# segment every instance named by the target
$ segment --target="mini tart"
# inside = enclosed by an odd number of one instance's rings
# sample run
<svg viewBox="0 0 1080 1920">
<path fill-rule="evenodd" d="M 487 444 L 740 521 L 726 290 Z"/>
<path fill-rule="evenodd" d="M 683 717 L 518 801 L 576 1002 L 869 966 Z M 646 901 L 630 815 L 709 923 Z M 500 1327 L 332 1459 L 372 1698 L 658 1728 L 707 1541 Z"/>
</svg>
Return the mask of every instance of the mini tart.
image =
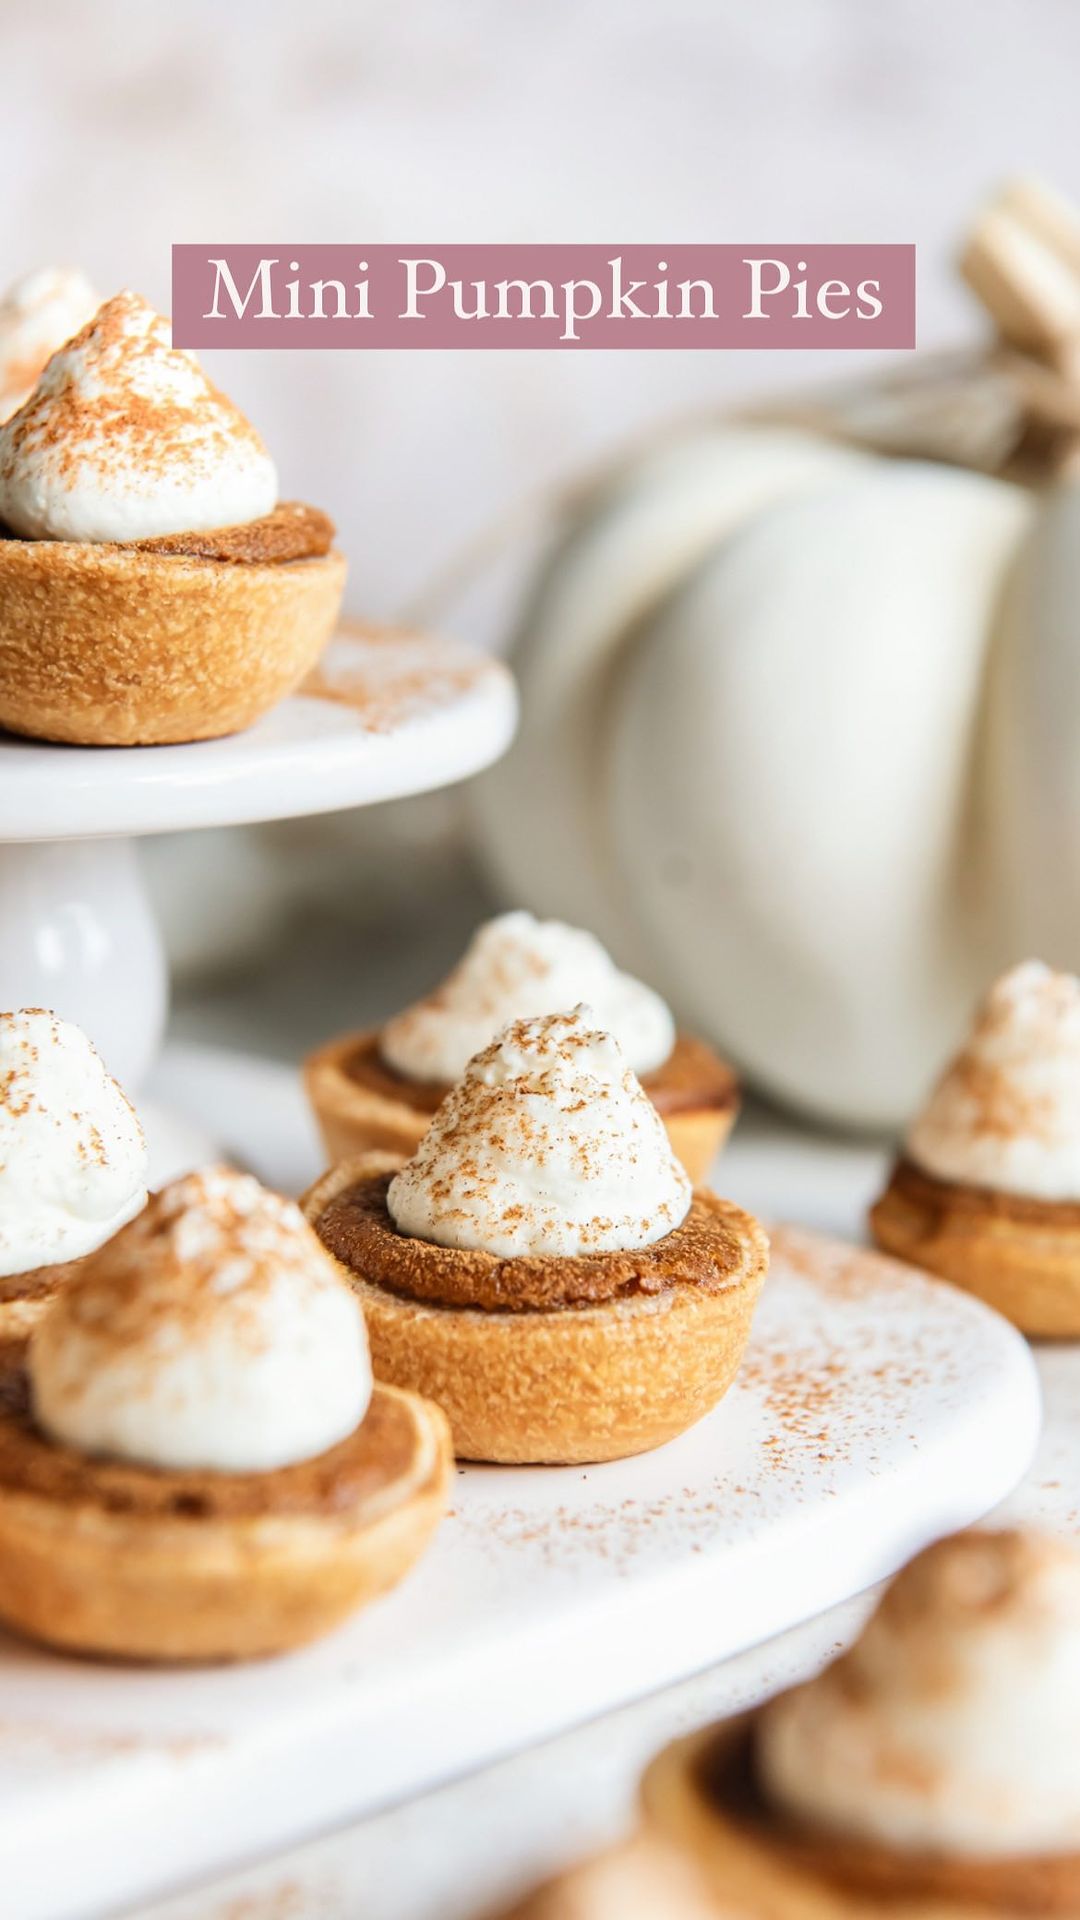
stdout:
<svg viewBox="0 0 1080 1920">
<path fill-rule="evenodd" d="M 880 1248 L 976 1294 L 1030 1336 L 1080 1337 L 1080 1203 L 1050 1201 L 940 1180 L 902 1157 L 893 1168 L 887 1187 L 870 1212 L 871 1230 Z"/>
<path fill-rule="evenodd" d="M 449 1083 L 410 1081 L 387 1064 L 380 1053 L 380 1029 L 373 1029 L 344 1035 L 310 1055 L 304 1066 L 305 1086 L 332 1164 L 374 1149 L 411 1156 L 420 1144 L 439 1105 L 450 1090 Z M 725 1142 L 739 1110 L 739 1090 L 736 1074 L 705 1042 L 681 1033 L 667 1062 L 653 1073 L 640 1076 L 642 1086 L 661 1115 L 674 1152 L 695 1185 L 702 1182 L 715 1155 Z"/>
<path fill-rule="evenodd" d="M 982 1859 L 906 1852 L 812 1828 L 770 1805 L 754 1777 L 753 1714 L 668 1746 L 649 1767 L 641 1789 L 649 1828 L 683 1849 L 706 1873 L 713 1892 L 722 1898 L 725 1910 L 768 1916 L 768 1920 L 851 1920 L 876 1914 L 899 1920 L 1015 1920 L 1023 1915 L 1076 1915 L 1080 1910 L 1080 1855 Z"/>
<path fill-rule="evenodd" d="M 140 1661 L 223 1661 L 270 1655 L 313 1640 L 401 1579 L 426 1546 L 446 1507 L 451 1455 L 447 1424 L 439 1409 L 408 1393 L 377 1386 L 365 1418 L 350 1437 L 316 1458 L 269 1472 L 241 1474 L 162 1470 L 87 1455 L 49 1440 L 32 1422 L 23 1346 L 8 1346 L 0 1355 L 0 1619 L 30 1637 L 73 1652 Z"/>
<path fill-rule="evenodd" d="M 435 1399 L 447 1412 L 458 1457 L 492 1462 L 568 1464 L 620 1458 L 656 1447 L 689 1428 L 721 1399 L 741 1364 L 769 1257 L 766 1236 L 753 1217 L 704 1189 L 696 1193 L 687 1220 L 666 1237 L 637 1252 L 506 1259 L 482 1252 L 448 1249 L 399 1233 L 386 1207 L 386 1190 L 403 1159 L 371 1153 L 333 1169 L 311 1189 L 302 1203 L 308 1218 L 358 1294 L 364 1310 L 376 1377 Z"/>
<path fill-rule="evenodd" d="M 0 727 L 39 739 L 102 746 L 179 743 L 228 734 L 245 728 L 295 688 L 319 657 L 336 623 L 345 580 L 345 559 L 332 548 L 333 527 L 317 510 L 288 502 L 263 519 L 240 527 L 131 543 L 60 542 L 0 537 Z"/>
</svg>

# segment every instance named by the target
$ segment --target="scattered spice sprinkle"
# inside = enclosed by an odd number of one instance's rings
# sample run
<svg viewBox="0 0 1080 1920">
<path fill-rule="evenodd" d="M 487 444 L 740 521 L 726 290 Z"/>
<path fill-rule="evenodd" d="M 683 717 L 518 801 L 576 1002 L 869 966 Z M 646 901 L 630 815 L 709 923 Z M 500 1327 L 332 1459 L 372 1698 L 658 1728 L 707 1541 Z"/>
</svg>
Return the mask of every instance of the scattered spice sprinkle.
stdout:
<svg viewBox="0 0 1080 1920">
<path fill-rule="evenodd" d="M 469 693 L 496 669 L 485 659 L 465 660 L 444 642 L 386 630 L 360 633 L 338 659 L 325 656 L 302 686 L 302 694 L 354 710 L 367 733 L 385 734 L 452 704 Z M 363 658 L 357 658 L 356 639 L 363 641 Z"/>
<path fill-rule="evenodd" d="M 336 1271 L 296 1204 L 262 1187 L 252 1176 L 213 1166 L 179 1178 L 151 1196 L 145 1208 L 102 1247 L 88 1257 L 58 1303 L 52 1323 L 60 1340 L 69 1325 L 102 1356 L 124 1351 L 142 1356 L 141 1391 L 154 1394 L 159 1364 L 168 1365 L 177 1338 L 193 1345 L 212 1339 L 224 1320 L 235 1343 L 253 1355 L 266 1351 L 270 1335 L 265 1309 L 267 1299 L 296 1279 L 309 1288 L 340 1286 Z M 83 1387 L 82 1374 L 67 1382 L 70 1395 L 77 1398 Z"/>
<path fill-rule="evenodd" d="M 720 1468 L 706 1483 L 643 1497 L 561 1503 L 548 1511 L 459 1503 L 455 1523 L 496 1558 L 525 1547 L 547 1568 L 573 1570 L 584 1554 L 607 1563 L 620 1578 L 663 1557 L 671 1545 L 698 1554 L 724 1538 L 745 1537 L 748 1509 L 752 1528 L 767 1524 L 778 1505 L 837 1498 L 855 1467 L 874 1475 L 882 1470 L 882 1455 L 896 1456 L 898 1434 L 915 1456 L 921 1439 L 914 1415 L 920 1391 L 932 1385 L 963 1394 L 969 1361 L 958 1329 L 919 1323 L 912 1295 L 926 1284 L 886 1257 L 833 1242 L 803 1230 L 781 1229 L 773 1236 L 773 1260 L 759 1318 L 736 1388 L 718 1416 Z M 863 1302 L 879 1302 L 898 1336 L 882 1331 L 881 1316 L 845 1311 Z"/>
</svg>

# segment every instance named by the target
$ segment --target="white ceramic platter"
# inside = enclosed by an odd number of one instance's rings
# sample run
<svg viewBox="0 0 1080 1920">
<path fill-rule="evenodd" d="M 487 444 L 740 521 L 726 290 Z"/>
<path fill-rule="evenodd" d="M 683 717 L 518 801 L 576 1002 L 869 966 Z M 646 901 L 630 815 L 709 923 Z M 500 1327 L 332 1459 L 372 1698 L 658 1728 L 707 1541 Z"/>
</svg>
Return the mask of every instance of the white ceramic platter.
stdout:
<svg viewBox="0 0 1080 1920">
<path fill-rule="evenodd" d="M 392 631 L 344 632 L 335 637 L 302 692 L 286 700 L 249 730 L 227 738 L 181 746 L 114 749 L 63 747 L 0 736 L 0 843 L 29 843 L 158 833 L 311 815 L 367 805 L 452 784 L 488 765 L 509 745 L 516 719 L 516 697 L 510 674 L 501 663 L 451 641 Z"/>
<path fill-rule="evenodd" d="M 587 1470 L 461 1470 L 437 1545 L 405 1585 L 323 1644 L 290 1658 L 243 1669 L 166 1673 L 97 1668 L 0 1641 L 0 1885 L 20 1888 L 19 1920 L 95 1915 L 388 1803 L 742 1650 L 879 1579 L 931 1535 L 976 1518 L 1007 1493 L 1025 1471 L 1036 1443 L 1040 1402 L 1027 1346 L 979 1304 L 889 1262 L 804 1232 L 781 1232 L 745 1368 L 725 1404 L 687 1436 L 650 1456 Z M 202 1051 L 166 1060 L 163 1090 L 175 1105 L 200 1086 L 226 1136 L 257 1111 L 246 1157 L 269 1176 L 306 1175 L 313 1150 L 291 1074 Z"/>
</svg>

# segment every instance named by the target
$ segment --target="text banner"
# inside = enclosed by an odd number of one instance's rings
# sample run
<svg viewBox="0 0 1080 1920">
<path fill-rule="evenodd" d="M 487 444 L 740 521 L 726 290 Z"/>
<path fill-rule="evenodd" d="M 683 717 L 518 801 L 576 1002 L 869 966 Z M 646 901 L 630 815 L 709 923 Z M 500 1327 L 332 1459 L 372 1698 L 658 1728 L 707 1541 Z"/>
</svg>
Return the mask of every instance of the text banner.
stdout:
<svg viewBox="0 0 1080 1920">
<path fill-rule="evenodd" d="M 912 348 L 915 344 L 915 248 L 907 244 L 613 246 L 609 245 L 281 246 L 184 244 L 173 247 L 173 325 L 175 342 L 185 347 L 357 349 L 644 348 Z"/>
</svg>

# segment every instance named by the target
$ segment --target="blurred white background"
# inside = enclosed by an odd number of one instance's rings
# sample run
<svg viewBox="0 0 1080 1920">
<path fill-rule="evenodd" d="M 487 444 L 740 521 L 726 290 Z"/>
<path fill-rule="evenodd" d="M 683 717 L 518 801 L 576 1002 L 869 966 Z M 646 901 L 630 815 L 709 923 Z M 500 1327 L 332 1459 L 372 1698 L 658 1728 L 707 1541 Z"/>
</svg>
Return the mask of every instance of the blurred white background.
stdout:
<svg viewBox="0 0 1080 1920">
<path fill-rule="evenodd" d="M 768 0 L 545 0 L 543 6 L 445 0 L 191 0 L 167 7 L 136 0 L 56 0 L 44 7 L 4 4 L 0 264 L 10 277 L 47 260 L 82 264 L 106 294 L 127 282 L 167 306 L 173 241 L 420 243 L 460 240 L 898 240 L 918 243 L 921 344 L 971 337 L 983 324 L 950 265 L 967 217 L 1000 176 L 1023 168 L 1080 191 L 1075 88 L 1080 65 L 1080 12 L 1070 0 Z M 838 356 L 682 352 L 357 353 L 218 354 L 211 370 L 256 421 L 278 460 L 284 492 L 320 503 L 335 517 L 352 568 L 346 602 L 353 613 L 394 619 L 477 535 L 655 422 L 846 370 Z M 216 1033 L 292 1051 L 313 1035 L 283 1005 L 316 950 L 311 915 L 365 930 L 423 926 L 417 983 L 432 979 L 483 902 L 467 872 L 442 858 L 453 802 L 428 800 L 341 820 L 153 848 L 153 876 L 174 953 L 188 969 L 237 963 L 273 946 L 262 999 L 240 986 L 196 1015 Z M 451 625 L 498 645 L 510 612 L 498 593 L 447 609 Z M 357 1005 L 358 949 L 353 930 L 320 1001 L 325 1025 Z M 396 958 L 387 964 L 388 993 L 402 993 Z M 387 1010 L 374 986 L 363 1017 Z"/>
</svg>

